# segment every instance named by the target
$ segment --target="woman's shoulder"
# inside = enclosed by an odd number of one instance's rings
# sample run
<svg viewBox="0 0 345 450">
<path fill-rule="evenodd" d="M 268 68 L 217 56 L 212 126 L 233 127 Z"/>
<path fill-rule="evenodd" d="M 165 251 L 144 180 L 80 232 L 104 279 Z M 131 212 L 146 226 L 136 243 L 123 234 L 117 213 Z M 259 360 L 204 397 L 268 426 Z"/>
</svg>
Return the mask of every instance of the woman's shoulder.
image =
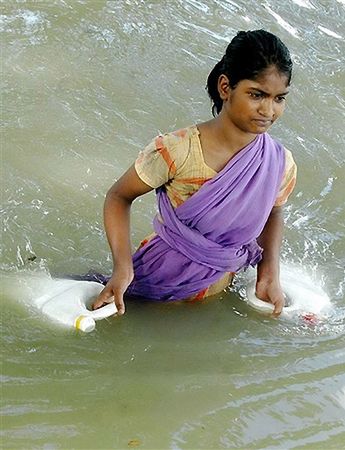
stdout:
<svg viewBox="0 0 345 450">
<path fill-rule="evenodd" d="M 280 141 L 266 133 L 266 137 L 272 142 L 273 142 L 279 152 L 284 156 L 285 160 L 285 170 L 290 168 L 294 166 L 296 166 L 293 156 L 292 152 L 283 145 Z"/>
<path fill-rule="evenodd" d="M 156 187 L 161 185 L 174 178 L 184 165 L 188 158 L 190 151 L 190 140 L 195 132 L 193 126 L 162 134 L 160 134 L 153 138 L 149 144 L 140 152 L 135 162 L 135 167 L 138 174 L 146 183 L 152 187 Z"/>
<path fill-rule="evenodd" d="M 192 125 L 190 126 L 162 134 L 155 137 L 154 141 L 155 149 L 163 155 L 174 161 L 176 168 L 181 168 L 189 157 L 191 149 L 191 141 L 197 134 L 197 130 L 196 126 Z"/>
<path fill-rule="evenodd" d="M 285 147 L 283 147 L 284 152 L 285 156 L 285 166 L 281 183 L 280 187 L 276 201 L 275 206 L 283 206 L 287 202 L 288 198 L 294 189 L 296 184 L 297 176 L 297 167 L 295 162 L 293 158 L 292 152 Z"/>
<path fill-rule="evenodd" d="M 293 155 L 292 151 L 291 151 L 284 146 L 285 160 L 285 172 L 287 172 L 292 170 L 296 171 L 297 169 L 297 168 Z"/>
<path fill-rule="evenodd" d="M 170 149 L 183 148 L 189 145 L 190 139 L 197 133 L 197 129 L 195 125 L 190 126 L 162 134 L 160 134 L 155 138 L 157 145 L 163 145 Z"/>
</svg>

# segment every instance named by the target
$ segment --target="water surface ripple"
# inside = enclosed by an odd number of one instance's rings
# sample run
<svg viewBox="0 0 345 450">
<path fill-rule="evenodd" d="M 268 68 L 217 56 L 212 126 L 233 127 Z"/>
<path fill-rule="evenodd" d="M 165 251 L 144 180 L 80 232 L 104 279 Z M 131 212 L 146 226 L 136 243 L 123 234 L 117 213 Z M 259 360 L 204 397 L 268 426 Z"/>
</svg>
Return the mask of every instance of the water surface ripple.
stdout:
<svg viewBox="0 0 345 450">
<path fill-rule="evenodd" d="M 3 2 L 0 20 L 2 48 L 2 147 L 3 177 L 1 214 L 3 219 L 1 268 L 2 280 L 2 448 L 101 449 L 137 447 L 150 449 L 277 448 L 344 449 L 345 435 L 345 293 L 345 210 L 343 191 L 345 150 L 344 133 L 344 106 L 345 4 L 343 0 L 267 0 L 260 2 L 240 0 L 105 1 L 81 0 L 21 1 Z M 264 317 L 249 308 L 243 300 L 244 277 L 240 277 L 232 290 L 202 305 L 173 305 L 129 304 L 126 317 L 105 319 L 90 336 L 55 328 L 32 307 L 32 300 L 50 275 L 85 272 L 91 268 L 108 273 L 112 267 L 102 225 L 102 204 L 106 190 L 134 160 L 139 150 L 156 134 L 210 118 L 210 106 L 204 88 L 208 72 L 238 29 L 265 28 L 280 35 L 291 50 L 296 67 L 285 116 L 271 132 L 292 151 L 299 168 L 297 188 L 285 210 L 286 231 L 282 252 L 282 261 L 302 267 L 330 296 L 333 308 L 327 319 L 314 326 Z M 154 196 L 150 194 L 134 203 L 132 226 L 133 249 L 151 228 L 151 219 L 155 211 Z"/>
</svg>

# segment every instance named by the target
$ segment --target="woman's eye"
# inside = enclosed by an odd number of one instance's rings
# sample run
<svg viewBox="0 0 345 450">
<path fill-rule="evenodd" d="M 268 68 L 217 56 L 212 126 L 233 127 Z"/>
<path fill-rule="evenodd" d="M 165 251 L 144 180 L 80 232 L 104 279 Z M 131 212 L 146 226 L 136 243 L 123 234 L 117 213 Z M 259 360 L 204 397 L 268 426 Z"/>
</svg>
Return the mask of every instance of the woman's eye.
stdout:
<svg viewBox="0 0 345 450">
<path fill-rule="evenodd" d="M 250 95 L 252 98 L 257 99 L 261 98 L 262 96 L 262 94 L 261 93 L 251 92 Z"/>
<path fill-rule="evenodd" d="M 280 96 L 276 98 L 276 100 L 279 104 L 280 103 L 284 101 L 286 97 L 282 96 Z"/>
</svg>

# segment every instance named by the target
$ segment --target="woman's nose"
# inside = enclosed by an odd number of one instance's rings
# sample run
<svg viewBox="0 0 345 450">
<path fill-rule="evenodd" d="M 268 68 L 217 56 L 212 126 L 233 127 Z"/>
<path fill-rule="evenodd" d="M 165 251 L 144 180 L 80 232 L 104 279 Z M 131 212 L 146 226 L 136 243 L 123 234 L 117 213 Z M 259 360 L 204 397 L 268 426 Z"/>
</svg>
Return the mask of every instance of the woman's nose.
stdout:
<svg viewBox="0 0 345 450">
<path fill-rule="evenodd" d="M 274 114 L 274 108 L 273 101 L 270 99 L 266 99 L 263 99 L 261 103 L 258 111 L 261 115 L 267 118 L 273 118 Z"/>
</svg>

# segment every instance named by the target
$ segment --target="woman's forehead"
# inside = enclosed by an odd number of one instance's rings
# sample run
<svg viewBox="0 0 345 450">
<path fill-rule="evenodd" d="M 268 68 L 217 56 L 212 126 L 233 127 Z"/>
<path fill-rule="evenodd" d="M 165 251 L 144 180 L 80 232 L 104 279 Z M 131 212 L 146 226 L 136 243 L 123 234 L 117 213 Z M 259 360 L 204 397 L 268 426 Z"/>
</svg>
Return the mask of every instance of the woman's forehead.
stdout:
<svg viewBox="0 0 345 450">
<path fill-rule="evenodd" d="M 276 66 L 270 66 L 259 74 L 255 79 L 254 81 L 260 84 L 272 84 L 272 83 L 284 85 L 286 87 L 288 84 L 289 79 L 286 73 L 284 73 L 278 70 Z"/>
<path fill-rule="evenodd" d="M 246 88 L 250 87 L 257 88 L 266 92 L 276 91 L 281 92 L 287 92 L 288 84 L 288 79 L 287 75 L 281 72 L 274 68 L 275 69 L 267 70 L 262 73 L 257 77 L 253 80 L 247 80 L 249 79 L 242 80 L 243 84 Z"/>
</svg>

